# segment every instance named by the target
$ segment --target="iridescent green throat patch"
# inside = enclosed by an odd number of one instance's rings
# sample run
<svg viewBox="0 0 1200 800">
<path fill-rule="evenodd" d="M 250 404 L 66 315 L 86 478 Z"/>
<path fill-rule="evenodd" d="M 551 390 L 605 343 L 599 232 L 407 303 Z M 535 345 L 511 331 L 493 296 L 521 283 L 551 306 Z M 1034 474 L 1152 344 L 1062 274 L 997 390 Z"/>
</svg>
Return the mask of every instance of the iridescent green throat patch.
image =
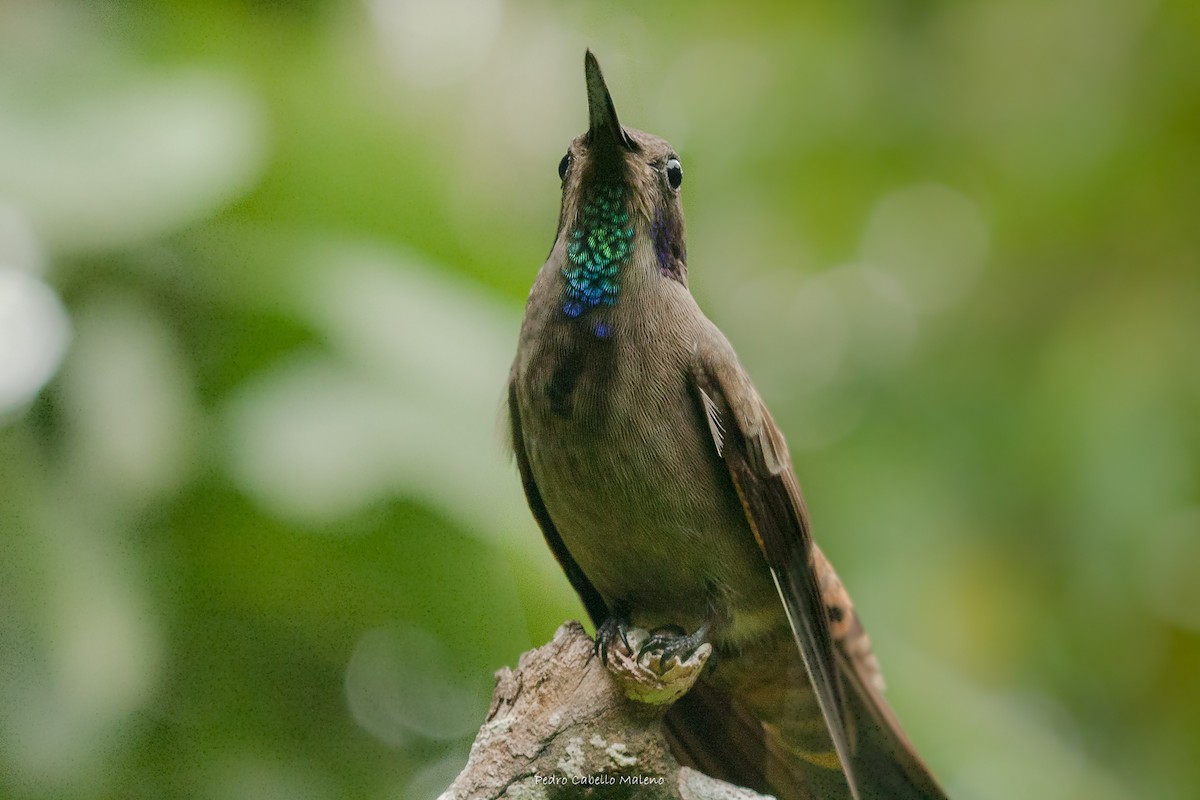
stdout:
<svg viewBox="0 0 1200 800">
<path fill-rule="evenodd" d="M 602 183 L 595 185 L 583 201 L 582 209 L 568 238 L 567 257 L 562 272 L 567 281 L 563 310 L 567 316 L 576 318 L 597 307 L 614 305 L 620 289 L 619 272 L 632 253 L 634 232 L 624 200 L 625 190 L 620 183 Z M 598 323 L 595 333 L 602 338 L 607 335 L 607 326 Z"/>
</svg>

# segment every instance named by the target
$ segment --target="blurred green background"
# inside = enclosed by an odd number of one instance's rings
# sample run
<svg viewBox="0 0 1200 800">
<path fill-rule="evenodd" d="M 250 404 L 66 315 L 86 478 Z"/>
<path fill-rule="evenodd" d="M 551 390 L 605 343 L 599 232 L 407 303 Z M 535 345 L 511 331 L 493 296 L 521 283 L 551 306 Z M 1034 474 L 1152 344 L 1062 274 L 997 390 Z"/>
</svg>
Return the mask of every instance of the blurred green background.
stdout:
<svg viewBox="0 0 1200 800">
<path fill-rule="evenodd" d="M 623 123 L 668 136 L 683 158 L 692 290 L 733 341 L 787 434 L 821 542 L 852 591 L 877 646 L 897 712 L 955 798 L 1200 798 L 1200 5 L 1182 0 L 744 4 L 561 4 L 529 0 L 114 2 L 5 0 L 0 11 L 0 795 L 16 798 L 434 798 L 458 770 L 487 706 L 493 672 L 582 612 L 542 543 L 500 442 L 499 407 L 526 291 L 552 240 L 558 211 L 557 161 L 586 121 L 581 55 L 588 45 L 601 57 Z"/>
</svg>

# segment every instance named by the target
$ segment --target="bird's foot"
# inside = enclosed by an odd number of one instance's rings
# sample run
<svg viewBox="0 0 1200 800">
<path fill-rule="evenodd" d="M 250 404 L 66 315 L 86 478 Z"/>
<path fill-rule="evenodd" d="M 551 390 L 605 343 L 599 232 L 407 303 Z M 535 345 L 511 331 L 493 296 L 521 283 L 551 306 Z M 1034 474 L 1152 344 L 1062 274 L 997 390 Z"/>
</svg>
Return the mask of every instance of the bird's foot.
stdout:
<svg viewBox="0 0 1200 800">
<path fill-rule="evenodd" d="M 707 644 L 709 626 L 706 623 L 690 634 L 680 627 L 675 625 L 664 626 L 649 632 L 648 638 L 638 647 L 637 660 L 640 665 L 648 666 L 656 671 L 661 671 L 663 666 L 687 661 L 701 647 Z"/>
<path fill-rule="evenodd" d="M 608 667 L 610 651 L 615 647 L 623 647 L 627 652 L 632 650 L 628 635 L 635 630 L 631 626 L 628 618 L 624 613 L 616 612 L 598 626 L 594 642 L 594 651 L 604 665 Z"/>
<path fill-rule="evenodd" d="M 676 626 L 660 628 L 650 632 L 630 626 L 626 619 L 609 620 L 601 625 L 597 633 L 597 652 L 628 698 L 642 703 L 663 706 L 671 704 L 688 691 L 698 678 L 712 653 L 712 646 L 707 640 L 708 629 L 706 625 L 689 635 Z"/>
</svg>

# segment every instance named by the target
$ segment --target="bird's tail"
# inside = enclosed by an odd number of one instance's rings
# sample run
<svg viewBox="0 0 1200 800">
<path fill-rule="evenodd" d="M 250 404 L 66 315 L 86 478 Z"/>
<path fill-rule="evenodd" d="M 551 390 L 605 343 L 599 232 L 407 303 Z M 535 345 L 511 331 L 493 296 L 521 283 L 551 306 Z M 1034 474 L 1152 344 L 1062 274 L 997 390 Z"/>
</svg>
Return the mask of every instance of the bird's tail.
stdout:
<svg viewBox="0 0 1200 800">
<path fill-rule="evenodd" d="M 678 759 L 709 775 L 787 800 L 850 800 L 851 793 L 801 660 L 789 635 L 782 635 L 769 648 L 754 647 L 751 655 L 728 654 L 716 662 L 716 670 L 671 708 L 667 716 L 667 730 Z M 842 679 L 851 736 L 851 764 L 861 800 L 945 800 L 946 796 L 916 753 L 876 686 L 863 681 L 848 660 L 842 662 Z"/>
</svg>

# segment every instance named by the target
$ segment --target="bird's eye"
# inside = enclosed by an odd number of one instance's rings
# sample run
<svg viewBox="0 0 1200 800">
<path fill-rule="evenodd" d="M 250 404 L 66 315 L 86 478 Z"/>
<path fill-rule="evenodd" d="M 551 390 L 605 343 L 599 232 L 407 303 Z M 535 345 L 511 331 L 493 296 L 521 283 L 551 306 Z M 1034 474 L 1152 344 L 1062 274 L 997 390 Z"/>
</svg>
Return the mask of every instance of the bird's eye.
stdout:
<svg viewBox="0 0 1200 800">
<path fill-rule="evenodd" d="M 559 164 L 558 169 L 558 173 L 560 177 L 560 180 L 565 180 L 565 176 L 571 162 L 571 157 L 569 153 L 564 155 Z"/>
<path fill-rule="evenodd" d="M 667 160 L 665 169 L 668 182 L 672 189 L 678 189 L 682 183 L 683 175 L 681 164 L 677 158 L 671 158 Z"/>
</svg>

